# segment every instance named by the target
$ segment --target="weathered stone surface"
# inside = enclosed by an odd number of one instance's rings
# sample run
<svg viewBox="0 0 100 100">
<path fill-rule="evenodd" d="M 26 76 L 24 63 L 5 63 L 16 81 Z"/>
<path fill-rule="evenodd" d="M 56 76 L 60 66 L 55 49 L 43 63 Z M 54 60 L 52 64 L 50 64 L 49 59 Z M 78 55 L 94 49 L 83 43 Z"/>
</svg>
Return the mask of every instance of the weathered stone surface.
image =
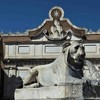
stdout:
<svg viewBox="0 0 100 100">
<path fill-rule="evenodd" d="M 16 89 L 15 94 L 15 100 L 38 100 L 36 99 L 40 100 L 38 99 L 45 100 L 49 100 L 47 99 L 54 100 L 67 100 L 65 99 L 69 100 L 73 100 L 72 98 L 76 99 L 75 98 L 77 99 L 75 100 L 82 99 L 83 99 L 82 89 L 82 85 L 78 84 L 75 85 L 69 84 L 65 86 L 54 86 L 48 87 L 34 88 L 28 88 Z"/>
<path fill-rule="evenodd" d="M 98 92 L 97 91 L 96 86 L 99 86 L 100 82 L 99 83 L 100 78 L 100 74 L 97 70 L 92 63 L 85 59 L 85 53 L 83 45 L 77 42 L 74 42 L 68 45 L 63 48 L 63 51 L 59 57 L 53 62 L 49 64 L 45 65 L 37 66 L 31 69 L 30 70 L 28 75 L 23 82 L 23 89 L 17 89 L 15 92 L 15 100 L 40 100 L 49 100 L 47 99 L 54 100 L 64 100 L 62 99 L 69 100 L 76 100 L 86 98 L 98 98 L 99 96 Z M 84 73 L 85 68 L 85 66 L 88 71 L 88 73 Z M 88 74 L 88 78 L 87 76 Z"/>
<path fill-rule="evenodd" d="M 26 86 L 33 83 L 34 84 L 29 86 L 32 87 L 39 87 L 39 85 L 46 87 L 44 86 L 50 86 L 61 85 L 61 83 L 69 83 L 67 82 L 72 81 L 73 84 L 75 80 L 76 81 L 79 81 L 75 79 L 82 79 L 83 82 L 83 78 L 84 78 L 91 80 L 100 80 L 100 74 L 95 67 L 91 62 L 85 59 L 85 53 L 84 46 L 80 43 L 75 41 L 71 43 L 65 43 L 63 47 L 63 52 L 59 55 L 60 56 L 56 58 L 55 61 L 49 64 L 44 65 L 36 66 L 33 68 L 29 70 L 29 74 L 27 75 L 23 81 L 23 85 Z"/>
</svg>

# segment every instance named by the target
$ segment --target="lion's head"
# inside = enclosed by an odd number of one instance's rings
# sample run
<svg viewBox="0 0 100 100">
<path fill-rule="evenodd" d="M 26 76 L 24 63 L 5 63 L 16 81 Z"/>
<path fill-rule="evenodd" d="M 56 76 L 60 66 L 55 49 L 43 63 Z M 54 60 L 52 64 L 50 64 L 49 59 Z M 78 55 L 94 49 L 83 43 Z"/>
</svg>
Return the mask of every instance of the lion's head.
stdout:
<svg viewBox="0 0 100 100">
<path fill-rule="evenodd" d="M 67 58 L 67 63 L 72 66 L 74 66 L 75 69 L 82 69 L 85 57 L 85 53 L 84 46 L 82 45 L 83 44 L 75 41 L 71 43 L 69 43 L 71 44 L 67 46 L 66 49 L 64 49 L 65 52 L 63 53 L 65 53 L 67 57 L 66 60 Z"/>
</svg>

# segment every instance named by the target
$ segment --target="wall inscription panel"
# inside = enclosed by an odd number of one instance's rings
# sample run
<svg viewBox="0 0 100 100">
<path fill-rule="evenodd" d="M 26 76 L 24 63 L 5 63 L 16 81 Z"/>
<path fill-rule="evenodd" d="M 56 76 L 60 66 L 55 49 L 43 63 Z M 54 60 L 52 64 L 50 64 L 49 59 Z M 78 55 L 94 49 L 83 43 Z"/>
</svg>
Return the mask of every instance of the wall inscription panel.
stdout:
<svg viewBox="0 0 100 100">
<path fill-rule="evenodd" d="M 45 53 L 61 53 L 62 51 L 62 47 L 52 46 L 45 46 Z"/>
<path fill-rule="evenodd" d="M 88 43 L 84 45 L 85 47 L 86 57 L 88 58 L 92 58 L 90 57 L 95 58 L 99 58 L 99 48 L 98 44 L 93 43 L 91 44 L 92 43 Z"/>
<path fill-rule="evenodd" d="M 85 45 L 85 49 L 86 53 L 96 53 L 97 52 L 97 48 L 96 45 Z"/>
<path fill-rule="evenodd" d="M 29 54 L 30 52 L 30 47 L 28 46 L 18 46 L 18 53 L 21 54 Z"/>
<path fill-rule="evenodd" d="M 52 58 L 53 59 L 57 57 L 62 51 L 62 46 L 57 44 L 46 44 L 44 45 L 43 46 L 43 58 Z"/>
<path fill-rule="evenodd" d="M 16 45 L 16 58 L 33 58 L 34 56 L 34 45 L 32 44 L 25 44 L 23 45 Z"/>
</svg>

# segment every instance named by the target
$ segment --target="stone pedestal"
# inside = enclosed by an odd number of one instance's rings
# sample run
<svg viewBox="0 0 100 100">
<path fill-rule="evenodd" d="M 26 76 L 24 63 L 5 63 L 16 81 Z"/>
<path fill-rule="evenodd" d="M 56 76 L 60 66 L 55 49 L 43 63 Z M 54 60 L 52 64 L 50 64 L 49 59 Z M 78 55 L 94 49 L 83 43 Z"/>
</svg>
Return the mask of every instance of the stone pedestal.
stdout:
<svg viewBox="0 0 100 100">
<path fill-rule="evenodd" d="M 15 94 L 15 100 L 38 100 L 36 99 L 41 100 L 50 100 L 48 99 L 53 100 L 67 100 L 65 99 L 69 100 L 73 100 L 72 98 L 74 98 L 74 100 L 76 100 L 80 99 L 78 100 L 82 99 L 81 100 L 83 99 L 82 86 L 83 85 L 77 84 L 72 85 L 74 84 L 68 84 L 64 86 L 55 86 L 47 87 L 33 88 L 28 88 L 16 89 Z"/>
</svg>

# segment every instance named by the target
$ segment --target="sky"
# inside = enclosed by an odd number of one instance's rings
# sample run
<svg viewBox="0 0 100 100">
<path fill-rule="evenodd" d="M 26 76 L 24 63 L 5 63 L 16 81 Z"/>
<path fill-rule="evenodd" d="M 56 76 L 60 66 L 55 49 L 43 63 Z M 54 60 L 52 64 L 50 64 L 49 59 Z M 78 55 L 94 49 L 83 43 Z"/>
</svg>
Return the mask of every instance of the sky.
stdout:
<svg viewBox="0 0 100 100">
<path fill-rule="evenodd" d="M 0 0 L 0 32 L 8 33 L 11 32 L 24 32 L 28 29 L 33 29 L 41 25 L 44 20 L 49 18 L 49 14 L 48 16 L 49 11 L 52 7 L 57 6 L 61 7 L 64 11 L 64 18 L 67 18 L 75 25 L 82 28 L 87 28 L 88 30 L 97 31 L 99 28 L 100 30 L 100 0 Z"/>
</svg>

